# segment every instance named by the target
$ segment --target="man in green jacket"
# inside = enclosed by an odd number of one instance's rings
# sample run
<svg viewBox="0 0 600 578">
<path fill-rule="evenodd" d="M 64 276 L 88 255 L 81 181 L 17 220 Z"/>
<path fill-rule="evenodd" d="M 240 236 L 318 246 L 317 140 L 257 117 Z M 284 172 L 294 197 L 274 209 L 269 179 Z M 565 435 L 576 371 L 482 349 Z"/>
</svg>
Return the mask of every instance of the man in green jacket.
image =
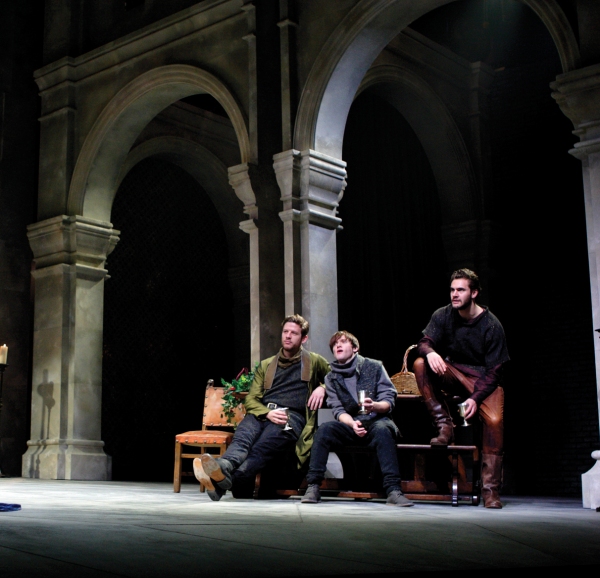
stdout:
<svg viewBox="0 0 600 578">
<path fill-rule="evenodd" d="M 329 364 L 322 356 L 305 350 L 302 346 L 308 339 L 309 324 L 302 316 L 295 314 L 285 318 L 282 323 L 282 346 L 278 354 L 261 362 L 255 373 L 254 379 L 245 401 L 246 415 L 238 426 L 230 446 L 222 457 L 215 458 L 210 454 L 204 454 L 194 460 L 194 472 L 198 480 L 204 484 L 211 499 L 217 501 L 231 488 L 244 487 L 253 482 L 256 475 L 271 461 L 294 447 L 300 465 L 305 462 L 309 455 L 316 423 L 316 411 L 322 406 L 325 395 L 324 378 L 329 371 Z"/>
</svg>

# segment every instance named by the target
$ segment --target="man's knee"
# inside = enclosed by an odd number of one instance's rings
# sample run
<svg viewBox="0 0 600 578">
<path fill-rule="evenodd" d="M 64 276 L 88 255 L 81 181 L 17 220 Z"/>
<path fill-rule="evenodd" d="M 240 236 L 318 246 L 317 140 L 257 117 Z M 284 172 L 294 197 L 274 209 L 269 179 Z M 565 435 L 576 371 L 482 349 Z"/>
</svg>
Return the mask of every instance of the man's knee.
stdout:
<svg viewBox="0 0 600 578">
<path fill-rule="evenodd" d="M 382 440 L 395 439 L 396 432 L 392 421 L 384 418 L 385 419 L 380 419 L 373 423 L 369 429 L 369 433 L 372 438 L 376 440 Z"/>
<path fill-rule="evenodd" d="M 480 405 L 479 412 L 482 422 L 489 428 L 495 429 L 503 426 L 503 406 L 496 403 L 491 403 L 489 398 Z"/>
<path fill-rule="evenodd" d="M 314 443 L 321 443 L 334 437 L 336 432 L 341 424 L 337 421 L 329 421 L 321 424 L 317 429 L 315 434 Z"/>
<path fill-rule="evenodd" d="M 426 368 L 426 362 L 424 358 L 423 357 L 419 357 L 414 361 L 413 366 L 413 372 L 416 374 L 422 374 L 425 372 Z"/>
<path fill-rule="evenodd" d="M 488 413 L 482 415 L 483 422 L 490 428 L 494 428 L 495 429 L 503 426 L 503 416 L 499 414 L 493 413 Z"/>
</svg>

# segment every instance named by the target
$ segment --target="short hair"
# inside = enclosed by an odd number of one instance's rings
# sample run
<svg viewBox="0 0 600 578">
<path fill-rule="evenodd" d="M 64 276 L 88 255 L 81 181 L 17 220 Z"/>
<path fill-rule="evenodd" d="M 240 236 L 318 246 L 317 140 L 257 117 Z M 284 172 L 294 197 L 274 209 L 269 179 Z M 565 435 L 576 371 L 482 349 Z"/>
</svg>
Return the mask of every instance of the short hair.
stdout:
<svg viewBox="0 0 600 578">
<path fill-rule="evenodd" d="M 477 274 L 471 270 L 466 268 L 462 268 L 464 269 L 459 269 L 453 272 L 450 279 L 450 283 L 456 279 L 464 279 L 468 280 L 469 286 L 471 291 L 475 291 L 481 292 L 481 288 L 479 278 Z"/>
<path fill-rule="evenodd" d="M 359 341 L 354 335 L 347 331 L 342 330 L 334 333 L 330 339 L 329 343 L 330 349 L 333 353 L 333 348 L 335 344 L 340 338 L 345 337 L 350 341 L 355 348 L 360 349 Z"/>
<path fill-rule="evenodd" d="M 289 315 L 285 317 L 281 325 L 283 329 L 285 324 L 291 322 L 297 324 L 301 330 L 301 334 L 303 337 L 307 335 L 309 331 L 309 322 L 302 317 L 298 314 L 292 314 L 294 315 Z"/>
</svg>

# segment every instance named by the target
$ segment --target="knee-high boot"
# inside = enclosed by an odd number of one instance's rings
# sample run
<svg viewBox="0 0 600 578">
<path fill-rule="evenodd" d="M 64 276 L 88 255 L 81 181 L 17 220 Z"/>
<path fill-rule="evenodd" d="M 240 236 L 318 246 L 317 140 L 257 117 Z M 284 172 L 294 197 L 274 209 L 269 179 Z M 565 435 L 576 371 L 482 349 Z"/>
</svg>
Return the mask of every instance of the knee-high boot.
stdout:
<svg viewBox="0 0 600 578">
<path fill-rule="evenodd" d="M 435 398 L 425 399 L 425 401 L 427 408 L 434 421 L 435 426 L 438 430 L 438 435 L 434 437 L 430 440 L 430 445 L 446 446 L 453 441 L 453 424 L 450 416 L 440 403 Z"/>
<path fill-rule="evenodd" d="M 434 394 L 433 388 L 427 375 L 426 361 L 422 358 L 418 358 L 413 367 L 418 387 L 424 399 L 427 408 L 431 416 L 438 431 L 438 435 L 430 440 L 430 445 L 446 446 L 453 441 L 453 424 L 450 415 L 437 399 Z"/>
<path fill-rule="evenodd" d="M 503 457 L 491 454 L 482 454 L 482 497 L 486 508 L 498 509 L 502 508 L 502 504 L 500 500 L 499 490 L 501 484 Z"/>
</svg>

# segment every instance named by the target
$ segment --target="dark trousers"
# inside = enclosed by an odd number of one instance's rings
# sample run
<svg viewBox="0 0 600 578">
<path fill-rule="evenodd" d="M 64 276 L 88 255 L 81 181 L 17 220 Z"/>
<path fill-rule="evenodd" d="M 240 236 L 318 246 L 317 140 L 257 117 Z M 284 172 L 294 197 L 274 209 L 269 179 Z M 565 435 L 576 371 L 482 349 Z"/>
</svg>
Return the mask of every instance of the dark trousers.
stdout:
<svg viewBox="0 0 600 578">
<path fill-rule="evenodd" d="M 293 451 L 296 441 L 296 435 L 291 431 L 283 431 L 282 427 L 276 425 L 268 420 L 264 421 L 258 420 L 253 414 L 247 414 L 238 426 L 232 441 L 222 458 L 226 459 L 233 465 L 234 469 L 232 476 L 234 486 L 246 486 L 254 481 L 255 476 L 272 460 L 287 451 Z"/>
<path fill-rule="evenodd" d="M 367 424 L 367 434 L 363 437 L 358 437 L 350 426 L 337 421 L 326 422 L 319 426 L 316 433 L 311 451 L 309 470 L 307 476 L 307 483 L 312 484 L 320 484 L 324 478 L 329 452 L 342 448 L 346 445 L 365 446 L 375 450 L 380 465 L 383 478 L 383 486 L 387 493 L 395 489 L 400 489 L 400 475 L 397 457 L 396 438 L 396 428 L 390 419 L 384 417 Z"/>
<path fill-rule="evenodd" d="M 447 371 L 441 377 L 433 372 L 424 358 L 417 358 L 414 363 L 413 368 L 418 385 L 425 401 L 432 398 L 439 402 L 444 400 L 442 389 L 447 393 L 467 398 L 473 393 L 478 376 L 467 375 L 459 370 L 446 360 Z M 504 404 L 504 391 L 502 386 L 498 386 L 495 391 L 479 404 L 478 413 L 482 423 L 482 453 L 503 456 L 504 422 L 503 418 Z"/>
</svg>

